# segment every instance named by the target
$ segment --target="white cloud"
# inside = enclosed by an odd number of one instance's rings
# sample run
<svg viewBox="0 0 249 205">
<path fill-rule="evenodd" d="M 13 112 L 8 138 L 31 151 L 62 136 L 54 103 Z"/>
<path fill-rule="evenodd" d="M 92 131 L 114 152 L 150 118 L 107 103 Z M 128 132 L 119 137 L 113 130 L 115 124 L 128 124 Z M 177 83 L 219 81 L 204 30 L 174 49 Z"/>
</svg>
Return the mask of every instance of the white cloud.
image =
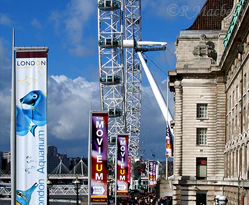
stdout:
<svg viewBox="0 0 249 205">
<path fill-rule="evenodd" d="M 50 140 L 56 146 L 60 149 L 66 149 L 70 156 L 79 156 L 79 152 L 85 155 L 87 154 L 87 143 L 89 120 L 89 112 L 92 106 L 94 110 L 99 110 L 99 82 L 89 82 L 83 78 L 80 77 L 75 79 L 71 79 L 65 76 L 51 76 L 49 79 L 48 112 L 48 125 Z M 164 151 L 165 135 L 165 127 L 166 123 L 165 121 L 150 87 L 143 87 L 142 96 L 141 137 L 141 146 L 146 149 L 146 157 L 150 157 L 150 153 L 152 149 L 159 148 L 156 152 L 156 156 L 163 159 L 165 150 Z M 163 93 L 165 93 L 165 82 L 160 82 L 159 86 Z"/>
<path fill-rule="evenodd" d="M 39 21 L 35 18 L 34 18 L 31 23 L 32 26 L 38 29 L 42 29 L 43 27 Z"/>
<path fill-rule="evenodd" d="M 49 19 L 54 22 L 55 32 L 59 35 L 66 34 L 66 40 L 63 35 L 63 40 L 69 49 L 68 50 L 72 55 L 79 56 L 84 56 L 95 53 L 91 50 L 92 46 L 89 47 L 89 43 L 86 39 L 90 37 L 87 27 L 91 26 L 89 23 L 89 19 L 93 17 L 96 12 L 96 2 L 91 0 L 71 0 L 68 4 L 65 10 L 58 11 L 53 11 L 50 16 Z M 85 52 L 86 49 L 89 52 Z M 97 22 L 97 17 L 96 20 Z"/>
<path fill-rule="evenodd" d="M 2 25 L 10 27 L 12 26 L 14 22 L 12 21 L 10 17 L 4 14 L 0 13 L 0 25 Z"/>
<path fill-rule="evenodd" d="M 61 25 L 60 24 L 61 18 L 62 20 L 62 15 L 59 11 L 55 10 L 56 11 L 52 11 L 48 19 L 49 19 L 49 21 L 54 23 L 54 32 L 58 35 L 61 33 L 60 28 Z"/>
<path fill-rule="evenodd" d="M 0 112 L 1 110 L 0 119 L 0 126 L 1 124 L 0 135 L 1 138 L 0 143 L 0 148 L 5 151 L 9 151 L 10 141 L 10 119 L 11 99 L 11 87 L 10 89 L 11 83 L 11 63 L 10 58 L 6 55 L 12 52 L 6 49 L 8 43 L 4 40 L 5 39 L 0 38 Z"/>
<path fill-rule="evenodd" d="M 8 95 L 10 91 L 11 81 L 11 61 L 9 56 L 7 56 L 11 54 L 11 51 L 7 49 L 6 49 L 9 45 L 7 41 L 6 41 L 0 37 L 0 87 L 1 93 L 5 94 L 3 95 Z M 3 98 L 1 98 L 0 101 L 5 99 Z"/>
<path fill-rule="evenodd" d="M 49 88 L 48 117 L 49 129 L 51 133 L 55 138 L 67 140 L 72 139 L 86 138 L 88 135 L 88 129 L 89 113 L 91 108 L 91 104 L 97 107 L 98 101 L 97 95 L 99 94 L 98 87 L 99 87 L 98 83 L 90 82 L 86 81 L 85 79 L 80 77 L 75 79 L 71 79 L 64 76 L 52 76 L 49 80 Z"/>
<path fill-rule="evenodd" d="M 0 110 L 1 108 L 0 123 L 1 127 L 0 131 L 0 135 L 1 139 L 0 148 L 6 151 L 9 151 L 10 139 L 10 120 L 11 98 L 10 92 L 6 94 L 4 92 L 0 91 Z M 1 152 L 1 149 L 0 150 Z"/>
<path fill-rule="evenodd" d="M 84 0 L 86 1 L 78 0 L 71 0 L 71 1 L 68 5 L 67 11 L 66 12 L 65 27 L 67 34 L 68 32 L 69 37 L 73 43 L 76 43 L 81 41 L 84 28 L 85 24 L 93 13 L 94 13 L 96 5 L 96 2 L 91 0 Z"/>
</svg>

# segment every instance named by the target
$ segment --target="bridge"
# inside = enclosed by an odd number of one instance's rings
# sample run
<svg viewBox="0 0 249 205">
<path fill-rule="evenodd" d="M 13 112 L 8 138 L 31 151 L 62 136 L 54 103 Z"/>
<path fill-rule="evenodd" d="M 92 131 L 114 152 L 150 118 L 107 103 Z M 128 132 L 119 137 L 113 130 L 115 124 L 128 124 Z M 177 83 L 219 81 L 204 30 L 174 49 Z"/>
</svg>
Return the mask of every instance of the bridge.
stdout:
<svg viewBox="0 0 249 205">
<path fill-rule="evenodd" d="M 79 195 L 88 195 L 88 168 L 86 164 L 84 163 L 82 159 L 70 170 L 63 164 L 61 160 L 54 170 L 49 174 L 48 175 L 48 180 L 53 184 L 48 186 L 49 194 L 49 196 L 61 196 L 63 195 L 72 196 L 77 194 L 77 191 L 73 183 L 73 182 L 76 178 L 81 182 L 78 186 L 78 191 Z M 2 195 L 8 198 L 11 194 L 11 175 L 9 174 L 5 174 L 1 169 L 0 172 L 0 196 Z"/>
<path fill-rule="evenodd" d="M 88 194 L 88 169 L 87 165 L 82 161 L 84 160 L 80 160 L 78 164 L 75 165 L 71 171 L 60 161 L 60 162 L 56 168 L 51 172 L 53 173 L 48 174 L 48 180 L 52 182 L 51 185 L 48 186 L 49 196 L 53 197 L 54 196 L 72 196 L 77 195 L 77 191 L 75 186 L 73 182 L 76 178 L 81 182 L 78 186 L 78 192 L 80 196 L 87 196 Z M 10 197 L 11 193 L 11 175 L 9 174 L 5 174 L 1 169 L 0 172 L 0 196 L 9 197 Z M 148 181 L 148 177 L 145 173 L 141 177 L 141 182 L 142 180 L 144 185 Z M 158 167 L 160 167 L 162 171 L 161 172 L 159 168 L 159 173 L 161 175 L 165 170 L 165 169 L 160 162 Z M 111 180 L 109 181 L 113 181 L 115 180 Z"/>
<path fill-rule="evenodd" d="M 48 186 L 49 195 L 50 197 L 57 196 L 76 196 L 77 194 L 76 186 L 72 183 L 76 178 L 77 177 L 80 182 L 80 185 L 78 185 L 78 192 L 80 196 L 87 196 L 88 194 L 88 176 L 76 174 L 48 174 L 48 178 L 52 183 L 52 184 Z M 9 197 L 11 196 L 11 176 L 8 174 L 4 174 L 0 175 L 0 186 L 0 196 Z M 147 176 L 143 176 L 141 180 L 143 181 L 147 181 L 148 177 Z"/>
</svg>

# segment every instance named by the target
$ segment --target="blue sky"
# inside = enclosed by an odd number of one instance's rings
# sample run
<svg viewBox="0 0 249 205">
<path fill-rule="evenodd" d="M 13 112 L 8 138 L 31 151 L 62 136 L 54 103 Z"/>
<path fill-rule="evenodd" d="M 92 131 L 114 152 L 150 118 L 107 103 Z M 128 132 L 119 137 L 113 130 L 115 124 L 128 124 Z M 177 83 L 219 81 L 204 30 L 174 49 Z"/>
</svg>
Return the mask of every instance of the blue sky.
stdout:
<svg viewBox="0 0 249 205">
<path fill-rule="evenodd" d="M 97 0 L 61 0 L 43 1 L 25 0 L 25 2 L 17 0 L 1 0 L 0 13 L 0 124 L 0 151 L 10 151 L 10 113 L 11 91 L 11 51 L 12 29 L 15 28 L 16 46 L 49 46 L 49 59 L 48 70 L 49 74 L 48 91 L 48 145 L 57 146 L 60 153 L 67 153 L 71 157 L 87 155 L 88 116 L 91 105 L 93 109 L 100 109 L 100 101 L 98 68 L 97 9 Z M 162 52 L 147 54 L 164 72 L 175 69 L 175 42 L 181 30 L 187 29 L 192 23 L 206 0 L 180 0 L 176 1 L 164 0 L 142 0 L 142 26 L 143 40 L 168 42 L 168 51 Z M 155 159 L 164 159 L 165 149 L 165 122 L 152 93 L 145 75 L 143 73 L 143 89 L 141 129 L 141 140 L 142 146 L 145 151 L 145 158 L 151 158 L 152 153 L 156 155 Z M 166 76 L 150 62 L 148 64 L 158 84 L 165 96 L 166 90 Z M 174 103 L 169 103 L 172 110 Z"/>
</svg>

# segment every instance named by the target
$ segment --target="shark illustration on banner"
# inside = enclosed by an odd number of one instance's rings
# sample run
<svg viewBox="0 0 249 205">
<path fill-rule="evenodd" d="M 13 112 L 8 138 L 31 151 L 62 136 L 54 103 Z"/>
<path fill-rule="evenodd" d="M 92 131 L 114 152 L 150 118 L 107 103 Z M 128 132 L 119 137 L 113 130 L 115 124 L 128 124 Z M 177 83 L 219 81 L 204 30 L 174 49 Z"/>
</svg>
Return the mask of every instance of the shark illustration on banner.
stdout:
<svg viewBox="0 0 249 205">
<path fill-rule="evenodd" d="M 42 126 L 46 125 L 47 122 L 46 117 L 46 94 L 40 90 L 34 90 L 25 95 L 22 99 L 21 97 L 20 102 L 22 106 L 20 107 L 16 106 L 16 129 L 17 135 L 22 136 L 24 136 L 30 131 L 34 137 L 35 135 L 35 128 L 38 126 Z M 28 108 L 21 108 L 25 107 L 28 106 Z"/>
<path fill-rule="evenodd" d="M 32 187 L 25 191 L 19 190 L 16 191 L 16 205 L 29 205 L 29 203 L 31 199 L 31 197 L 34 191 L 38 185 L 36 182 Z"/>
</svg>

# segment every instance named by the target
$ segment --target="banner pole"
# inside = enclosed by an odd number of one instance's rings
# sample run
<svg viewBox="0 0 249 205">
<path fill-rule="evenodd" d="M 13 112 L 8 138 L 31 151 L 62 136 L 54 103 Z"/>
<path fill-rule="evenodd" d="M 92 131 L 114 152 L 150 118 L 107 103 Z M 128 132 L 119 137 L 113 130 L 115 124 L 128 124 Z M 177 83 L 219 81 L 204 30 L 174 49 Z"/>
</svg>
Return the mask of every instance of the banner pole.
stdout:
<svg viewBox="0 0 249 205">
<path fill-rule="evenodd" d="M 115 205 L 117 204 L 117 174 L 118 162 L 117 164 L 118 158 L 117 154 L 118 150 L 118 146 L 117 148 L 118 142 L 118 136 L 116 136 L 116 141 L 115 156 L 115 188 L 114 186 L 115 194 Z"/>
<path fill-rule="evenodd" d="M 148 191 L 149 193 L 150 183 L 150 164 L 148 160 L 147 164 L 148 170 Z"/>
<path fill-rule="evenodd" d="M 166 180 L 168 180 L 168 157 L 166 155 Z"/>
<path fill-rule="evenodd" d="M 91 157 L 91 143 L 92 145 L 91 140 L 92 142 L 91 135 L 91 126 L 92 128 L 91 123 L 92 123 L 91 118 L 92 114 L 91 116 L 91 111 L 89 114 L 89 129 L 88 144 L 88 205 L 92 204 L 91 203 L 91 196 L 90 198 L 91 194 L 91 173 L 92 165 L 91 160 L 92 162 Z"/>
<path fill-rule="evenodd" d="M 16 96 L 15 91 L 16 93 L 15 82 L 15 39 L 15 31 L 13 28 L 12 35 L 12 89 L 11 108 L 11 131 L 10 135 L 11 141 L 11 205 L 15 205 L 16 203 L 16 166 L 15 168 L 16 162 L 16 137 L 15 132 L 16 134 L 15 128 L 16 124 L 15 104 Z"/>
</svg>

